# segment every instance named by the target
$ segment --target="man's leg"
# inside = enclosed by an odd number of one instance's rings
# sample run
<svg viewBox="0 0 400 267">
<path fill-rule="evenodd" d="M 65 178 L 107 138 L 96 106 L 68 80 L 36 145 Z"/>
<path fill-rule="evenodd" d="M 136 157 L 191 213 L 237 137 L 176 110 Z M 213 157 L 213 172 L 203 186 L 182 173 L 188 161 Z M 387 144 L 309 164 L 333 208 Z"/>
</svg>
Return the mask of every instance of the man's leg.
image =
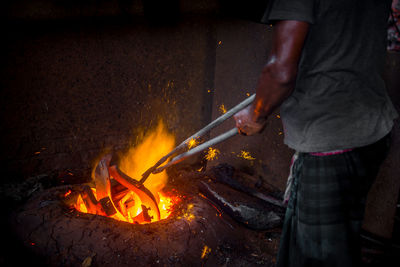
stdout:
<svg viewBox="0 0 400 267">
<path fill-rule="evenodd" d="M 288 204 L 277 262 L 277 266 L 358 266 L 360 262 L 360 237 L 361 225 L 364 213 L 366 196 L 378 172 L 380 166 L 388 151 L 388 137 L 385 138 L 371 145 L 340 154 L 327 156 L 314 156 L 307 153 L 301 153 L 293 168 L 294 179 L 291 197 Z"/>
</svg>

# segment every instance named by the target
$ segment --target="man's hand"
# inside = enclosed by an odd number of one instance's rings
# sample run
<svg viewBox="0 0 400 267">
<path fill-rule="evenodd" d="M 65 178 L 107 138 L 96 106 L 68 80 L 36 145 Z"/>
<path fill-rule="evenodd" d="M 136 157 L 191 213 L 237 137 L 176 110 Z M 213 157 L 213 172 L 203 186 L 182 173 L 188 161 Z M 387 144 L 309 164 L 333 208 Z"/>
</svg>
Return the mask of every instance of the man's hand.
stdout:
<svg viewBox="0 0 400 267">
<path fill-rule="evenodd" d="M 250 105 L 239 112 L 235 115 L 234 116 L 234 117 L 236 121 L 236 127 L 237 127 L 240 134 L 245 135 L 253 135 L 262 131 L 265 125 L 266 119 L 261 122 L 257 122 L 253 121 L 253 110 L 252 105 Z"/>
</svg>

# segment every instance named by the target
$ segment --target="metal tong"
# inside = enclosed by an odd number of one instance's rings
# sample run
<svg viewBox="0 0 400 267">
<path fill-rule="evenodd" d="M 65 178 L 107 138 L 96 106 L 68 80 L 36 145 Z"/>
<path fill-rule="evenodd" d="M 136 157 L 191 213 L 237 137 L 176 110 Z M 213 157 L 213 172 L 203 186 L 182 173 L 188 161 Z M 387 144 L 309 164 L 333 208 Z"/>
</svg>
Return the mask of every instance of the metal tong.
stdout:
<svg viewBox="0 0 400 267">
<path fill-rule="evenodd" d="M 176 147 L 170 152 L 159 160 L 156 164 L 143 173 L 139 184 L 142 184 L 146 181 L 150 174 L 154 174 L 162 172 L 163 170 L 184 160 L 189 157 L 202 151 L 213 145 L 217 144 L 238 134 L 238 129 L 235 127 L 228 131 L 204 143 L 189 150 L 189 142 L 193 139 L 197 139 L 201 137 L 212 129 L 219 125 L 226 120 L 253 102 L 255 98 L 255 93 L 222 115 L 194 134 L 189 137 Z M 162 164 L 175 154 L 179 154 L 171 160 L 171 161 L 164 165 L 160 167 L 161 163 Z"/>
</svg>

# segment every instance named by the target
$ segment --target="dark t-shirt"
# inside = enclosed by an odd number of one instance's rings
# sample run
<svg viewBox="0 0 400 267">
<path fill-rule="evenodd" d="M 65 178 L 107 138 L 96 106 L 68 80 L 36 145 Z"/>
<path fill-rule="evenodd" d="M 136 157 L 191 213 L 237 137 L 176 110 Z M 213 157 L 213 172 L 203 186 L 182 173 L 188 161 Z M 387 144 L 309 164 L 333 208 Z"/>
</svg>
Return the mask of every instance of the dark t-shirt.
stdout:
<svg viewBox="0 0 400 267">
<path fill-rule="evenodd" d="M 281 115 L 285 131 L 285 142 L 289 147 L 302 152 L 310 152 L 327 151 L 364 146 L 375 142 L 391 131 L 397 113 L 387 94 L 381 74 L 384 66 L 386 51 L 386 44 L 387 22 L 391 1 L 387 0 L 275 0 L 264 16 L 263 22 L 267 23 L 277 20 L 297 20 L 311 23 L 303 49 L 299 65 L 296 84 L 294 92 L 281 106 Z"/>
</svg>

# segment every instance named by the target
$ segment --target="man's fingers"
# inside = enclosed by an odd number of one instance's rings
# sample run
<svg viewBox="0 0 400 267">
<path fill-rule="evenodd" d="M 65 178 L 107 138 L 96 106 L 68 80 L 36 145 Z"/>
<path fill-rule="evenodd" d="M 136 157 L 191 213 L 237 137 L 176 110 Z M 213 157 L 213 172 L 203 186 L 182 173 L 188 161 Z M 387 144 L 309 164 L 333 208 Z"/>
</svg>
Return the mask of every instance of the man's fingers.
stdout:
<svg viewBox="0 0 400 267">
<path fill-rule="evenodd" d="M 245 132 L 240 128 L 238 128 L 239 135 L 240 134 L 244 136 L 247 136 L 246 132 Z"/>
</svg>

